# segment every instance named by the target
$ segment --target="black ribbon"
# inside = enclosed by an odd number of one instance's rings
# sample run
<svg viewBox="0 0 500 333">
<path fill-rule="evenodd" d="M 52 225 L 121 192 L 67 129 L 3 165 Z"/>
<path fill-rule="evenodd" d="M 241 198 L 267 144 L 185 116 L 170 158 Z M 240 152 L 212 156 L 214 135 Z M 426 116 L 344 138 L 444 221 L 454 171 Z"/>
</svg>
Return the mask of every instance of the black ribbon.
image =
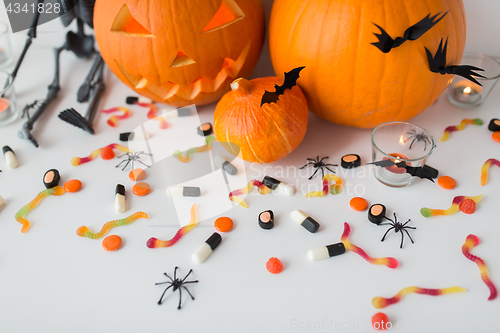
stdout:
<svg viewBox="0 0 500 333">
<path fill-rule="evenodd" d="M 392 39 L 390 35 L 381 27 L 374 23 L 380 30 L 380 34 L 374 33 L 374 35 L 378 38 L 378 42 L 370 43 L 375 46 L 384 53 L 388 53 L 394 48 L 398 47 L 408 40 L 412 41 L 418 39 L 433 27 L 441 20 L 446 16 L 448 12 L 446 12 L 438 18 L 441 12 L 431 17 L 429 14 L 420 21 L 406 30 L 403 37 L 399 37 Z"/>
<path fill-rule="evenodd" d="M 446 41 L 443 48 L 443 38 L 442 38 L 437 51 L 434 57 L 431 52 L 425 47 L 426 52 L 428 60 L 430 70 L 435 73 L 443 75 L 448 74 L 452 74 L 461 76 L 481 86 L 481 84 L 474 77 L 486 78 L 486 77 L 476 73 L 473 71 L 484 71 L 483 69 L 476 67 L 468 65 L 456 65 L 446 66 L 447 60 L 446 61 L 447 55 L 448 38 Z"/>
</svg>

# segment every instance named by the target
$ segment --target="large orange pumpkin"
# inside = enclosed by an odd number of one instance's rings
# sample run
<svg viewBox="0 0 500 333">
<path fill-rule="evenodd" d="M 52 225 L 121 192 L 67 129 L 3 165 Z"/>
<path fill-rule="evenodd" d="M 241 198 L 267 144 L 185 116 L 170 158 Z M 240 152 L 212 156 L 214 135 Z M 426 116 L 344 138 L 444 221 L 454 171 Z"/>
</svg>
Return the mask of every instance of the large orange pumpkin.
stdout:
<svg viewBox="0 0 500 333">
<path fill-rule="evenodd" d="M 265 19 L 261 0 L 96 0 L 94 22 L 96 38 L 101 53 L 109 68 L 126 84 L 140 94 L 159 102 L 164 102 L 178 107 L 193 104 L 208 104 L 221 98 L 229 89 L 229 85 L 235 78 L 248 76 L 254 68 L 259 58 L 264 38 Z"/>
<path fill-rule="evenodd" d="M 275 0 L 272 11 L 270 25 L 270 48 L 272 60 L 276 74 L 300 66 L 306 66 L 307 70 L 301 76 L 299 83 L 307 98 L 311 111 L 323 118 L 338 124 L 363 128 L 371 128 L 388 121 L 405 121 L 417 115 L 437 100 L 451 81 L 452 76 L 435 74 L 430 71 L 424 46 L 435 53 L 442 38 L 449 38 L 447 60 L 450 65 L 460 63 L 464 51 L 466 32 L 465 13 L 462 0 Z M 414 41 L 408 41 L 386 54 L 370 43 L 378 42 L 374 33 L 381 32 L 373 23 L 380 25 L 393 38 L 403 36 L 405 30 L 429 15 L 443 14 L 448 11 L 447 15 L 420 38 Z"/>
</svg>

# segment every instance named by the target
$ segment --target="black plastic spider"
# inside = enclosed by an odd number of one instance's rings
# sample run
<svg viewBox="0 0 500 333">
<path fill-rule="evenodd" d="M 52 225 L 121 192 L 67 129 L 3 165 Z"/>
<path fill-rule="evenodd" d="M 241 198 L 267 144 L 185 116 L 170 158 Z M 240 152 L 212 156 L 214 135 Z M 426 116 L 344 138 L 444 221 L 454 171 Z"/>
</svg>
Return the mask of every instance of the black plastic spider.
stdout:
<svg viewBox="0 0 500 333">
<path fill-rule="evenodd" d="M 334 164 L 327 164 L 323 162 L 324 160 L 329 158 L 328 156 L 320 159 L 318 154 L 316 159 L 307 158 L 308 162 L 299 169 L 303 169 L 311 165 L 316 169 L 312 175 L 309 179 L 310 180 L 315 176 L 319 169 L 322 173 L 322 179 L 324 176 L 324 170 L 325 168 L 330 171 L 330 172 L 335 173 L 334 171 L 329 168 L 329 166 L 338 166 Z"/>
<path fill-rule="evenodd" d="M 178 309 L 181 309 L 182 296 L 181 289 L 183 287 L 194 301 L 194 298 L 190 292 L 184 285 L 184 284 L 193 283 L 198 283 L 198 280 L 190 281 L 185 281 L 187 277 L 191 274 L 192 270 L 192 268 L 185 277 L 181 280 L 176 277 L 176 272 L 178 268 L 179 267 L 175 267 L 174 272 L 174 277 L 173 279 L 166 273 L 163 274 L 171 280 L 169 281 L 157 283 L 155 285 L 165 284 L 169 284 L 169 285 L 164 291 L 158 303 L 160 305 L 162 304 L 162 300 L 167 290 L 173 287 L 172 291 L 174 292 L 179 289 L 179 302 Z"/>
<path fill-rule="evenodd" d="M 404 141 L 405 143 L 408 141 L 412 139 L 413 139 L 409 147 L 409 149 L 411 149 L 414 143 L 417 142 L 423 141 L 425 145 L 424 146 L 424 151 L 426 151 L 426 149 L 427 143 L 431 145 L 432 144 L 427 134 L 426 135 L 423 131 L 419 133 L 418 133 L 413 129 L 408 132 L 405 134 L 411 135 Z"/>
<path fill-rule="evenodd" d="M 153 156 L 152 154 L 147 154 L 142 151 L 134 153 L 133 153 L 126 153 L 122 155 L 118 156 L 118 158 L 120 158 L 124 156 L 127 156 L 127 158 L 120 162 L 116 167 L 117 168 L 121 165 L 126 162 L 125 166 L 123 167 L 122 171 L 124 171 L 131 161 L 132 170 L 133 169 L 136 161 L 142 164 L 147 167 L 151 167 L 140 161 L 140 155 L 144 155 Z"/>
<path fill-rule="evenodd" d="M 406 233 L 413 244 L 414 242 L 409 232 L 405 229 L 416 229 L 416 227 L 405 226 L 410 222 L 410 219 L 403 224 L 397 221 L 397 217 L 395 212 L 394 215 L 394 220 L 393 220 L 389 218 L 385 217 L 387 220 L 391 221 L 391 223 L 382 223 L 378 225 L 390 225 L 391 227 L 386 232 L 381 240 L 383 242 L 385 239 L 390 230 L 394 229 L 395 233 L 401 232 L 401 241 L 400 248 L 404 247 L 403 246 L 404 236 L 403 232 L 407 232 Z"/>
</svg>

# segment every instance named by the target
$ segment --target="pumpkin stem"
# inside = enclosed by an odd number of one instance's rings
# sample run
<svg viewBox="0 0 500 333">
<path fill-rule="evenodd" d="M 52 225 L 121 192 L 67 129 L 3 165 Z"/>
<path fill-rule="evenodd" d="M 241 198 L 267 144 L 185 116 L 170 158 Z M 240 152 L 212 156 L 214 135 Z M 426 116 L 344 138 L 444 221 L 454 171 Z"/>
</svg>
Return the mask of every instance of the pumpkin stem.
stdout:
<svg viewBox="0 0 500 333">
<path fill-rule="evenodd" d="M 239 96 L 244 96 L 250 93 L 253 88 L 253 83 L 250 81 L 243 78 L 238 78 L 230 84 L 232 91 L 233 91 Z"/>
</svg>

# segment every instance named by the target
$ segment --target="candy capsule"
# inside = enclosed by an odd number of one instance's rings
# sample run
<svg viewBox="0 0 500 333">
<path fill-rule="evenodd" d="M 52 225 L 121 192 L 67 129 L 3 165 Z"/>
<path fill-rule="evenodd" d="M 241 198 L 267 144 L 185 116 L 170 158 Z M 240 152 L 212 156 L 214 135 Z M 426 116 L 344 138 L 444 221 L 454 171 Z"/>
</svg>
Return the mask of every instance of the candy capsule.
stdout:
<svg viewBox="0 0 500 333">
<path fill-rule="evenodd" d="M 283 183 L 276 179 L 269 176 L 265 176 L 262 182 L 263 184 L 274 191 L 277 195 L 283 194 L 289 196 L 293 195 L 295 192 L 295 188 L 291 185 L 290 185 Z"/>
<path fill-rule="evenodd" d="M 4 146 L 3 149 L 3 153 L 6 160 L 7 164 L 9 167 L 9 168 L 14 169 L 18 167 L 18 161 L 16 156 L 13 150 L 8 146 Z"/>
<path fill-rule="evenodd" d="M 144 140 L 150 138 L 150 136 L 148 132 L 127 132 L 123 133 L 120 133 L 119 138 L 119 140 L 124 142 L 140 140 Z"/>
<path fill-rule="evenodd" d="M 316 261 L 325 259 L 345 253 L 346 251 L 344 244 L 342 242 L 340 243 L 333 244 L 331 245 L 325 246 L 311 250 L 308 251 L 308 258 L 312 261 Z"/>
<path fill-rule="evenodd" d="M 178 186 L 171 186 L 167 188 L 167 193 L 169 196 L 176 197 L 199 197 L 201 194 L 201 189 L 198 187 Z"/>
<path fill-rule="evenodd" d="M 313 233 L 317 232 L 320 226 L 321 225 L 312 218 L 301 210 L 295 210 L 290 213 L 290 217 L 296 222 L 301 225 L 307 230 L 312 233 Z"/>
<path fill-rule="evenodd" d="M 115 197 L 115 209 L 117 213 L 122 213 L 126 211 L 126 202 L 125 189 L 124 185 L 120 184 L 116 184 Z"/>
<path fill-rule="evenodd" d="M 204 262 L 219 245 L 221 243 L 222 239 L 221 235 L 216 232 L 215 232 L 193 253 L 192 257 L 192 261 L 195 263 L 199 264 Z"/>
<path fill-rule="evenodd" d="M 238 169 L 232 164 L 224 158 L 218 154 L 214 156 L 214 163 L 215 167 L 220 168 L 221 168 L 227 173 L 231 175 L 235 175 L 238 173 Z"/>
<path fill-rule="evenodd" d="M 133 96 L 128 96 L 126 99 L 126 104 L 132 105 L 138 103 L 151 104 L 154 102 L 150 99 L 142 96 L 137 97 Z"/>
</svg>

